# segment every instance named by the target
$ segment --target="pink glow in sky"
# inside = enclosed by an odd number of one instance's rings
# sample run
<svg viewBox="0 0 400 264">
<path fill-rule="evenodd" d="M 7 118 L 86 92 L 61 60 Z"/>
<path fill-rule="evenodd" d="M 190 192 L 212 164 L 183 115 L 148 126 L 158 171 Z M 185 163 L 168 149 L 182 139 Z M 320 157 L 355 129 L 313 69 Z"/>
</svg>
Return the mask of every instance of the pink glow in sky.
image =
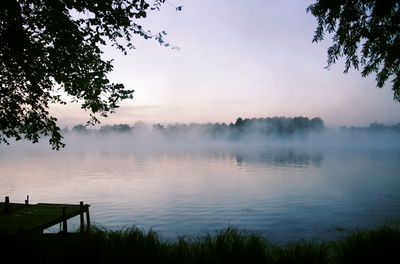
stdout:
<svg viewBox="0 0 400 264">
<path fill-rule="evenodd" d="M 298 116 L 321 117 L 329 126 L 354 124 L 361 125 L 376 121 L 389 123 L 400 122 L 400 104 L 393 101 L 393 96 L 390 82 L 382 89 L 377 89 L 373 76 L 362 78 L 359 72 L 353 70 L 347 75 L 343 74 L 343 63 L 338 63 L 329 70 L 325 69 L 329 40 L 316 44 L 311 42 L 317 22 L 312 15 L 306 13 L 305 9 L 313 1 L 278 0 L 274 1 L 256 0 L 203 0 L 193 1 L 169 0 L 172 4 L 183 5 L 183 10 L 177 13 L 171 5 L 166 4 L 161 12 L 153 12 L 143 23 L 154 32 L 166 30 L 168 34 L 168 41 L 180 47 L 179 51 L 161 47 L 156 42 L 137 39 L 135 43 L 136 49 L 126 56 L 110 47 L 104 48 L 106 58 L 114 58 L 114 71 L 110 77 L 114 82 L 123 83 L 127 88 L 135 90 L 134 100 L 124 102 L 117 112 L 106 119 L 101 119 L 103 124 L 125 123 L 132 124 L 139 120 L 151 123 L 200 122 L 233 122 L 238 117 Z M 52 112 L 59 120 L 59 125 L 74 125 L 88 120 L 88 113 L 80 111 L 78 105 L 52 106 Z"/>
</svg>

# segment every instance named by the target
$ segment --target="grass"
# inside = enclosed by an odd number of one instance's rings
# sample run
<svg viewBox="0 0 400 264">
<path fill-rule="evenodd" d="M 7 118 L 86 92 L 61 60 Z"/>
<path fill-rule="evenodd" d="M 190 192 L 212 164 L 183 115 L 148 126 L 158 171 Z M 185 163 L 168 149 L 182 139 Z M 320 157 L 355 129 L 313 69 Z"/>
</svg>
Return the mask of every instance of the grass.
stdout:
<svg viewBox="0 0 400 264">
<path fill-rule="evenodd" d="M 71 263 L 75 262 L 96 263 L 200 263 L 204 264 L 211 263 L 400 263 L 400 229 L 396 226 L 387 224 L 375 230 L 359 230 L 336 241 L 324 242 L 302 240 L 278 246 L 267 241 L 255 234 L 233 228 L 228 229 L 211 234 L 207 234 L 197 237 L 180 237 L 173 241 L 167 241 L 160 238 L 156 232 L 152 231 L 145 232 L 134 227 L 122 230 L 108 230 L 96 228 L 89 234 L 79 235 L 12 235 L 0 234 L 0 241 L 1 263 L 39 262 L 44 263 Z"/>
</svg>

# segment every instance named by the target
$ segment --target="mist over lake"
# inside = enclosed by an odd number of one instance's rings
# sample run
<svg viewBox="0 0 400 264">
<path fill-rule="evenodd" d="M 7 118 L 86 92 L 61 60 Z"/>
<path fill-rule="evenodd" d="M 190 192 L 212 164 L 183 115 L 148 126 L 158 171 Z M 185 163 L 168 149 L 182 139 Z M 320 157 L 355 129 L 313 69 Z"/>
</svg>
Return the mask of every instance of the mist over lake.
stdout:
<svg viewBox="0 0 400 264">
<path fill-rule="evenodd" d="M 166 238 L 174 238 L 178 235 L 192 235 L 233 226 L 257 232 L 271 241 L 283 242 L 303 238 L 313 238 L 327 240 L 338 238 L 354 228 L 371 228 L 400 217 L 400 150 L 398 134 L 384 133 L 376 135 L 326 130 L 322 132 L 280 139 L 275 137 L 246 139 L 241 141 L 215 140 L 194 135 L 173 139 L 150 133 L 137 135 L 123 133 L 93 134 L 65 133 L 66 148 L 55 152 L 44 141 L 34 145 L 23 142 L 15 142 L 11 145 L 2 147 L 0 151 L 0 190 L 2 196 L 10 196 L 13 202 L 22 202 L 28 194 L 32 203 L 42 202 L 55 203 L 77 203 L 82 200 L 91 205 L 92 220 L 97 224 L 109 228 L 120 228 L 135 225 L 146 230 L 152 228 Z"/>
<path fill-rule="evenodd" d="M 0 249 L 3 253 L 0 263 L 150 263 L 180 264 L 289 263 L 400 263 L 400 1 L 330 1 L 326 0 L 240 1 L 223 0 L 183 1 L 174 0 L 42 1 L 0 1 Z"/>
</svg>

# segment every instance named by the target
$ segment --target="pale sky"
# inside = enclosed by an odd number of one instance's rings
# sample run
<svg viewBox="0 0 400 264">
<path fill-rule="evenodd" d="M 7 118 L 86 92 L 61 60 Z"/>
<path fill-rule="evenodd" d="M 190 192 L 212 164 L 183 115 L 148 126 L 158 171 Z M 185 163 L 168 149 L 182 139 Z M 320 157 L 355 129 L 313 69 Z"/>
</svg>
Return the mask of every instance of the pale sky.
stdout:
<svg viewBox="0 0 400 264">
<path fill-rule="evenodd" d="M 347 75 L 343 74 L 344 68 L 342 62 L 336 64 L 329 70 L 325 69 L 327 57 L 326 51 L 330 44 L 329 40 L 319 43 L 311 43 L 317 21 L 311 14 L 307 14 L 305 8 L 314 1 L 290 0 L 168 0 L 175 6 L 183 5 L 183 9 L 180 13 L 167 3 L 160 12 L 154 11 L 142 23 L 155 33 L 164 30 L 168 33 L 167 40 L 173 44 L 180 47 L 179 51 L 161 47 L 155 41 L 135 39 L 134 43 L 136 48 L 126 56 L 110 47 L 104 48 L 106 58 L 114 58 L 114 71 L 110 76 L 112 81 L 124 84 L 127 88 L 135 90 L 134 100 L 124 101 L 116 113 L 102 120 L 102 124 L 128 123 L 132 124 L 138 121 L 152 123 L 199 122 L 234 122 L 237 117 L 251 117 L 294 116 L 321 117 L 328 126 L 349 125 L 365 125 L 375 121 L 389 123 L 400 122 L 400 103 L 394 102 L 390 82 L 382 89 L 377 88 L 373 76 L 362 78 L 359 72 L 352 70 Z M 52 107 L 52 112 L 59 120 L 59 124 L 71 126 L 88 120 L 88 113 L 82 112 L 77 105 Z"/>
</svg>

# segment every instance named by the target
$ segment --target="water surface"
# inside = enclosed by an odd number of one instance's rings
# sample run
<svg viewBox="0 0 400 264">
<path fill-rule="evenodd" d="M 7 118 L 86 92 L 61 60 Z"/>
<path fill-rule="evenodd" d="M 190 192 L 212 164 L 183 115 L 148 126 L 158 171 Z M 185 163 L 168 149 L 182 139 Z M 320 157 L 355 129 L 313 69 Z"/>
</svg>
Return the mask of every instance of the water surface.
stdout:
<svg viewBox="0 0 400 264">
<path fill-rule="evenodd" d="M 292 145 L 237 144 L 233 145 L 198 144 L 193 146 L 173 144 L 166 146 L 131 144 L 124 138 L 116 142 L 98 138 L 79 141 L 71 140 L 66 149 L 58 152 L 52 151 L 45 145 L 34 145 L 18 144 L 2 148 L 0 152 L 0 196 L 10 196 L 13 202 L 22 202 L 29 193 L 31 202 L 77 203 L 81 201 L 91 204 L 91 219 L 98 224 L 112 229 L 135 225 L 146 230 L 152 228 L 166 238 L 173 238 L 179 235 L 193 235 L 233 226 L 257 232 L 270 240 L 280 242 L 302 238 L 314 238 L 324 240 L 334 239 L 343 235 L 343 229 L 372 228 L 387 221 L 400 218 L 400 151 L 396 148 L 329 148 Z"/>
</svg>

